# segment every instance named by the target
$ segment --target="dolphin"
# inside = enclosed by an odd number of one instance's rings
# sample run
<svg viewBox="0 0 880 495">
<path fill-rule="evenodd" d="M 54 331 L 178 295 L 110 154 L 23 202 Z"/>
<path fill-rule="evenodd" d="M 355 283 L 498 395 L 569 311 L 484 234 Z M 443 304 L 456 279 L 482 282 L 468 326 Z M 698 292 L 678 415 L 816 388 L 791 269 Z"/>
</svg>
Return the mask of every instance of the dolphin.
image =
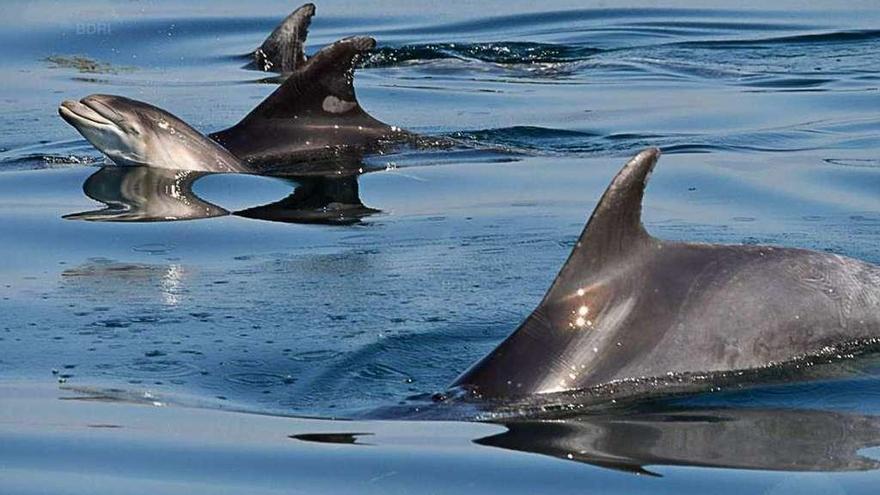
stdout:
<svg viewBox="0 0 880 495">
<path fill-rule="evenodd" d="M 315 4 L 307 3 L 297 8 L 277 26 L 261 45 L 248 56 L 253 59 L 250 66 L 259 70 L 286 73 L 290 73 L 301 67 L 306 59 L 304 48 L 309 26 L 315 13 Z"/>
<path fill-rule="evenodd" d="M 354 67 L 357 59 L 375 47 L 375 39 L 368 37 L 349 37 L 322 48 L 262 102 L 238 123 L 230 128 L 210 134 L 212 138 L 242 160 L 253 165 L 297 163 L 326 159 L 351 158 L 359 159 L 363 152 L 375 151 L 384 144 L 404 140 L 412 135 L 396 127 L 383 123 L 365 112 L 356 98 L 353 82 Z"/>
<path fill-rule="evenodd" d="M 118 165 L 125 166 L 146 166 L 165 169 L 218 172 L 245 172 L 249 170 L 245 164 L 224 148 L 177 117 L 162 109 L 146 103 L 120 96 L 94 94 L 77 101 L 71 100 L 64 101 L 58 109 L 60 116 L 79 131 L 86 139 Z"/>
<path fill-rule="evenodd" d="M 120 96 L 108 95 L 91 95 L 79 101 L 66 100 L 59 108 L 59 114 L 97 148 L 118 165 L 141 165 L 161 168 L 216 172 L 255 172 L 262 167 L 295 165 L 308 166 L 312 162 L 331 162 L 358 165 L 363 153 L 379 149 L 382 145 L 411 136 L 398 128 L 382 123 L 365 112 L 356 99 L 353 84 L 353 69 L 356 58 L 375 46 L 375 40 L 368 37 L 353 37 L 338 41 L 322 49 L 234 127 L 210 135 L 210 139 L 171 113 L 150 104 Z"/>
<path fill-rule="evenodd" d="M 714 377 L 743 374 L 743 379 L 762 380 L 763 375 L 744 372 L 766 369 L 812 357 L 835 356 L 857 349 L 874 348 L 880 340 L 880 266 L 832 254 L 769 246 L 713 245 L 660 240 L 648 234 L 640 219 L 645 186 L 661 152 L 651 148 L 638 154 L 622 168 L 605 191 L 569 257 L 538 307 L 507 339 L 456 379 L 448 395 L 483 399 L 523 397 L 547 398 L 587 390 L 632 394 L 668 393 L 674 388 L 704 390 Z"/>
</svg>

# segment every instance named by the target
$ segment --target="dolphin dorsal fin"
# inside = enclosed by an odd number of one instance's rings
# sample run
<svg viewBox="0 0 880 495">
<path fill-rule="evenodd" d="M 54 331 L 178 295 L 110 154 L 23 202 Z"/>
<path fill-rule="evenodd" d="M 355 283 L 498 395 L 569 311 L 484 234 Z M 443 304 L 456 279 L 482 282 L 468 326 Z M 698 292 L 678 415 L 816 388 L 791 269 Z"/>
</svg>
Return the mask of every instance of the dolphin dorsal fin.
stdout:
<svg viewBox="0 0 880 495">
<path fill-rule="evenodd" d="M 276 27 L 258 49 L 253 52 L 254 63 L 258 69 L 265 71 L 273 71 L 285 73 L 293 72 L 303 66 L 306 61 L 304 49 L 306 39 L 311 20 L 315 13 L 315 4 L 307 3 L 296 9 Z"/>
<path fill-rule="evenodd" d="M 249 114 L 245 118 L 242 123 L 270 119 L 297 119 L 302 123 L 335 123 L 343 120 L 350 123 L 356 121 L 356 125 L 389 127 L 365 113 L 356 98 L 353 82 L 355 64 L 360 57 L 375 47 L 376 41 L 370 37 L 348 37 L 327 46 L 310 58 L 303 67 L 295 72 L 277 89 Z"/>
<path fill-rule="evenodd" d="M 660 149 L 650 148 L 641 152 L 624 165 L 603 194 L 578 240 L 574 249 L 545 297 L 545 301 L 551 300 L 560 291 L 568 291 L 576 284 L 583 280 L 585 272 L 597 272 L 611 261 L 627 255 L 651 240 L 641 221 L 642 202 L 645 188 L 651 173 L 660 155 Z"/>
</svg>

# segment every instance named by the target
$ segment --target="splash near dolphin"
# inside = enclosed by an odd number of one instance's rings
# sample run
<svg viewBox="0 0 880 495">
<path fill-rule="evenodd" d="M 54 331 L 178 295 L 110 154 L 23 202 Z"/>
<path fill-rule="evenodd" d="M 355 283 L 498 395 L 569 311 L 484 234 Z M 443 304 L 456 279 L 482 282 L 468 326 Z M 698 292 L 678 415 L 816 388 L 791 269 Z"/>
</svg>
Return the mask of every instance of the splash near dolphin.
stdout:
<svg viewBox="0 0 880 495">
<path fill-rule="evenodd" d="M 641 221 L 643 191 L 661 152 L 648 148 L 623 166 L 603 195 L 570 256 L 536 310 L 506 340 L 457 379 L 453 385 L 481 398 L 500 398 L 630 385 L 635 390 L 685 388 L 714 374 L 761 369 L 802 359 L 876 344 L 880 339 L 880 267 L 838 255 L 796 249 L 762 246 L 695 244 L 660 240 L 648 234 Z"/>
</svg>

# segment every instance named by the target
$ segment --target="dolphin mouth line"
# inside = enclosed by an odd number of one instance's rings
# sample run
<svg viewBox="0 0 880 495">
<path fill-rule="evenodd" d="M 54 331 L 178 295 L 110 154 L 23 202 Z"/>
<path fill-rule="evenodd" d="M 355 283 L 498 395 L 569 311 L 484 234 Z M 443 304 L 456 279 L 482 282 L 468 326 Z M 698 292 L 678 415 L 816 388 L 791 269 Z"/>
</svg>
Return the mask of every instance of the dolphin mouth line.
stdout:
<svg viewBox="0 0 880 495">
<path fill-rule="evenodd" d="M 94 102 L 85 98 L 79 101 L 69 100 L 62 102 L 58 109 L 60 116 L 73 125 L 81 124 L 94 127 L 105 126 L 119 127 L 114 121 L 104 116 L 100 110 L 104 110 Z"/>
</svg>

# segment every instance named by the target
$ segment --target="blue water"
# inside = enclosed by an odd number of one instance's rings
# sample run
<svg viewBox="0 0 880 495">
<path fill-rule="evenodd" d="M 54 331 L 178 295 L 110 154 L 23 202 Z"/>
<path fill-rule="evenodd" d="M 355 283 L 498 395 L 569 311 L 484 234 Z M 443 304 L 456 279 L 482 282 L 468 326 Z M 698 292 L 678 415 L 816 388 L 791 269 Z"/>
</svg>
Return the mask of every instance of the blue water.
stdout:
<svg viewBox="0 0 880 495">
<path fill-rule="evenodd" d="M 872 493 L 880 480 L 880 386 L 871 363 L 846 363 L 839 379 L 711 393 L 552 422 L 520 421 L 505 428 L 492 424 L 321 421 L 317 426 L 299 417 L 357 418 L 418 407 L 511 332 L 539 302 L 611 177 L 627 158 L 648 145 L 664 149 L 645 199 L 645 224 L 658 237 L 702 242 L 771 244 L 825 250 L 880 264 L 880 10 L 874 2 L 754 2 L 711 9 L 685 0 L 660 9 L 652 1 L 622 6 L 567 1 L 421 5 L 397 1 L 320 3 L 309 35 L 309 52 L 346 35 L 374 35 L 379 46 L 356 73 L 359 102 L 376 118 L 421 134 L 456 140 L 454 148 L 407 149 L 367 159 L 364 174 L 340 186 L 239 174 L 195 177 L 192 192 L 212 213 L 189 221 L 99 222 L 84 220 L 113 190 L 102 156 L 56 115 L 58 102 L 99 92 L 126 95 L 166 108 L 206 133 L 231 126 L 276 87 L 277 77 L 245 68 L 246 57 L 295 5 L 280 1 L 245 7 L 238 2 L 102 1 L 82 2 L 8 2 L 0 26 L 0 315 L 0 381 L 11 384 L 0 400 L 0 486 L 11 493 L 93 493 L 264 490 L 294 486 L 305 492 L 462 492 L 467 491 L 673 493 L 724 490 L 753 493 Z M 285 222 L 253 208 L 282 201 L 298 187 L 323 193 L 356 187 L 363 207 L 323 217 L 313 201 L 282 210 Z M 152 417 L 148 407 L 55 401 L 56 387 L 72 387 L 109 400 L 177 404 Z M 259 425 L 267 421 L 280 438 L 233 450 L 223 424 Z M 206 462 L 185 468 L 169 460 L 201 443 Z M 207 461 L 234 453 L 241 477 Z M 218 423 L 217 432 L 194 431 L 198 413 Z M 90 474 L 111 484 L 60 488 Z M 327 464 L 351 466 L 351 475 L 333 482 Z M 121 429 L 87 429 L 95 413 Z M 298 483 L 279 459 L 302 464 Z M 297 432 L 371 435 L 297 438 Z M 28 388 L 50 387 L 31 407 Z M 460 409 L 447 415 L 462 422 L 477 417 Z M 141 220 L 163 216 L 140 204 Z M 123 445 L 127 454 L 114 458 L 101 452 Z M 250 483 L 258 476 L 278 483 Z M 217 474 L 222 482 L 199 484 Z"/>
</svg>

